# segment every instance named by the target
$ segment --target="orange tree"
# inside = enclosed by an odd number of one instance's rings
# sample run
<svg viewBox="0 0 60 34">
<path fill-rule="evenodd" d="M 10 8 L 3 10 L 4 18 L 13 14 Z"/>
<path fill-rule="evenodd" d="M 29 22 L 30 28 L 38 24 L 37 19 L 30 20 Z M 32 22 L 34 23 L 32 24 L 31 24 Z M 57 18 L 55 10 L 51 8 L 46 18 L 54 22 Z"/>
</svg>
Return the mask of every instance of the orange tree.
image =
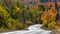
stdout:
<svg viewBox="0 0 60 34">
<path fill-rule="evenodd" d="M 49 29 L 52 29 L 53 28 L 55 24 L 56 13 L 57 12 L 52 9 L 51 9 L 46 12 L 44 12 L 41 18 L 41 19 L 43 22 L 43 27 L 45 27 Z"/>
</svg>

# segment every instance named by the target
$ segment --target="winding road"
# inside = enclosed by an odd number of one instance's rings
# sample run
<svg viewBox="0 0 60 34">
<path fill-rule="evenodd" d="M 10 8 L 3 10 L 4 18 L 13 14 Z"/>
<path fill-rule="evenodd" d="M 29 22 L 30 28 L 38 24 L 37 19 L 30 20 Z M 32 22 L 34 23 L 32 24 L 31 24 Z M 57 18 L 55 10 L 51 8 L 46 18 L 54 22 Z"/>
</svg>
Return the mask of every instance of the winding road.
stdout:
<svg viewBox="0 0 60 34">
<path fill-rule="evenodd" d="M 0 33 L 1 34 L 55 34 L 51 32 L 53 31 L 48 31 L 41 29 L 41 26 L 43 25 L 37 24 L 36 25 L 32 25 L 26 29 L 29 29 L 27 30 L 23 30 L 10 32 Z"/>
</svg>

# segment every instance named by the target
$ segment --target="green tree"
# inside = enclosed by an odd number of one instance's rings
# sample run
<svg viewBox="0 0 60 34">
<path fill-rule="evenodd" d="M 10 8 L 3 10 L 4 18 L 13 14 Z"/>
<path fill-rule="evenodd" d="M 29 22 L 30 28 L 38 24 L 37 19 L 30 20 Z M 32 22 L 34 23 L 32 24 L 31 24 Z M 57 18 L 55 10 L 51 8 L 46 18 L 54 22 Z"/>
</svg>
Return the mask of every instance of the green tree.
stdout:
<svg viewBox="0 0 60 34">
<path fill-rule="evenodd" d="M 11 17 L 5 9 L 3 9 L 3 6 L 0 6 L 0 17 L 3 18 L 3 22 L 1 24 L 1 28 L 2 26 L 9 27 L 10 27 L 11 24 L 9 24 L 10 22 L 9 21 L 11 20 L 9 20 Z"/>
</svg>

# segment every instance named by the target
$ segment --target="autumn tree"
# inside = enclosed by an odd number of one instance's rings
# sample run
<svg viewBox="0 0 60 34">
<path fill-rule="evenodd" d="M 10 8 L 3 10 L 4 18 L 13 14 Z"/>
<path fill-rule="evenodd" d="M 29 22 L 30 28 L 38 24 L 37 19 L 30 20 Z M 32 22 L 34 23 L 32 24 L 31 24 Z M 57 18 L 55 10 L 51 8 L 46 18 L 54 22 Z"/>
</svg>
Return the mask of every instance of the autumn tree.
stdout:
<svg viewBox="0 0 60 34">
<path fill-rule="evenodd" d="M 43 26 L 46 26 L 49 27 L 48 24 L 50 24 L 52 22 L 56 20 L 55 18 L 56 18 L 56 14 L 57 12 L 52 9 L 48 10 L 48 12 L 44 12 L 41 18 L 41 20 L 43 20 Z M 54 22 L 54 23 L 56 23 Z M 55 25 L 55 24 L 54 25 Z"/>
</svg>

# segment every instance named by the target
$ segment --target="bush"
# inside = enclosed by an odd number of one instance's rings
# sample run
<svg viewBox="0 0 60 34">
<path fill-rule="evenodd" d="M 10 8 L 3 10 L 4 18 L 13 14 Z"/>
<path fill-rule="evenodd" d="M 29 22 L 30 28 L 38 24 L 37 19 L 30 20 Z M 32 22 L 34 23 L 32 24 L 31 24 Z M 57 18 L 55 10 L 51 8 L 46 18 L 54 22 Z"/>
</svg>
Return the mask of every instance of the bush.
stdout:
<svg viewBox="0 0 60 34">
<path fill-rule="evenodd" d="M 14 29 L 19 30 L 24 29 L 23 26 L 25 24 L 22 23 L 18 20 L 13 20 L 12 24 L 11 22 L 12 26 L 11 29 Z"/>
<path fill-rule="evenodd" d="M 56 22 L 52 21 L 53 22 L 43 24 L 42 28 L 47 29 L 45 30 L 50 30 L 54 29 Z"/>
</svg>

